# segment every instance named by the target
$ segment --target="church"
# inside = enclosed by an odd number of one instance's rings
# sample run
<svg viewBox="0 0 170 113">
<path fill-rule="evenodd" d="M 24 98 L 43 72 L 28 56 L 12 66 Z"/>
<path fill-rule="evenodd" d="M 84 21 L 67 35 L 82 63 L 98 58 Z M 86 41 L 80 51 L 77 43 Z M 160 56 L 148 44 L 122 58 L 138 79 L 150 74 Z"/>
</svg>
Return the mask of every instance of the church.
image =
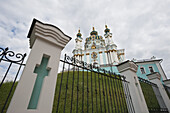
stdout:
<svg viewBox="0 0 170 113">
<path fill-rule="evenodd" d="M 77 36 L 75 40 L 75 47 L 72 53 L 73 53 L 74 57 L 80 61 L 83 61 L 87 63 L 87 64 L 91 64 L 97 66 L 101 68 L 115 73 L 119 73 L 118 68 L 117 70 L 117 65 L 121 64 L 121 63 L 125 62 L 125 49 L 117 49 L 117 45 L 114 42 L 112 38 L 112 34 L 106 24 L 105 27 L 104 34 L 104 38 L 101 36 L 99 36 L 97 30 L 96 32 L 94 26 L 91 32 L 90 31 L 90 36 L 85 39 L 84 48 L 83 50 L 83 38 L 81 32 L 80 34 L 80 30 L 78 30 Z M 146 75 L 156 72 L 160 73 L 161 77 L 161 82 L 164 83 L 163 81 L 165 81 L 168 79 L 161 65 L 162 59 L 157 59 L 154 57 L 149 58 L 151 59 L 140 59 L 142 60 L 132 59 L 133 63 L 134 61 L 138 66 L 138 70 L 136 73 L 138 77 L 149 80 Z"/>
<path fill-rule="evenodd" d="M 80 30 L 78 31 L 77 36 L 75 40 L 75 49 L 73 50 L 73 54 L 77 60 L 78 59 L 79 61 L 83 61 L 89 64 L 92 64 L 101 68 L 104 68 L 108 70 L 112 65 L 114 72 L 118 72 L 114 65 L 116 65 L 124 61 L 125 59 L 125 50 L 123 49 L 117 49 L 117 45 L 114 42 L 112 38 L 112 34 L 106 24 L 105 28 L 106 27 L 104 31 L 104 38 L 101 36 L 99 36 L 97 30 L 96 32 L 94 26 L 93 29 L 90 34 L 90 36 L 85 39 L 84 50 L 83 47 L 83 40 L 82 35 L 80 32 Z"/>
</svg>

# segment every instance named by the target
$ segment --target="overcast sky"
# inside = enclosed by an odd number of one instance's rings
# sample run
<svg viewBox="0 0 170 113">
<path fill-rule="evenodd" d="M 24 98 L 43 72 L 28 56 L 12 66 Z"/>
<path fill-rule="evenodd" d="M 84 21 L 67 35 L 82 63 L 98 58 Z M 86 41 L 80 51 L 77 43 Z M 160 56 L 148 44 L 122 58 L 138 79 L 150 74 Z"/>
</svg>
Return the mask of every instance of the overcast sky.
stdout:
<svg viewBox="0 0 170 113">
<path fill-rule="evenodd" d="M 29 0 L 0 0 L 0 47 L 8 47 L 12 50 L 23 53 L 25 52 L 29 54 L 29 40 L 27 39 L 27 35 L 31 25 L 33 18 L 35 18 L 45 23 L 53 24 L 62 30 L 66 34 L 73 38 L 72 39 L 65 48 L 62 53 L 68 53 L 71 57 L 74 44 L 74 40 L 76 36 L 79 26 L 84 39 L 89 36 L 93 25 L 98 32 L 98 34 L 103 36 L 106 23 L 113 34 L 113 40 L 119 49 L 124 48 L 125 52 L 126 59 L 148 59 L 154 56 L 157 58 L 163 58 L 162 66 L 165 71 L 166 75 L 170 78 L 170 25 L 170 0 L 98 0 L 94 1 L 90 0 Z"/>
</svg>

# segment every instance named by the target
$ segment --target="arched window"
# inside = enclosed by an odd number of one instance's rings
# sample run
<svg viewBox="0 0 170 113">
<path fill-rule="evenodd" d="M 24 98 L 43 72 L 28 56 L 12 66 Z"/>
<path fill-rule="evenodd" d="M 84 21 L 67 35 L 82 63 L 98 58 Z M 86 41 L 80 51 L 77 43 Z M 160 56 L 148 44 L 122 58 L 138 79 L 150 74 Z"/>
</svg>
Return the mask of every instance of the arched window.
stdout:
<svg viewBox="0 0 170 113">
<path fill-rule="evenodd" d="M 140 70 L 142 74 L 145 74 L 145 71 L 144 67 L 140 67 Z"/>
<path fill-rule="evenodd" d="M 152 74 L 154 71 L 152 66 L 150 66 L 149 69 Z"/>
</svg>

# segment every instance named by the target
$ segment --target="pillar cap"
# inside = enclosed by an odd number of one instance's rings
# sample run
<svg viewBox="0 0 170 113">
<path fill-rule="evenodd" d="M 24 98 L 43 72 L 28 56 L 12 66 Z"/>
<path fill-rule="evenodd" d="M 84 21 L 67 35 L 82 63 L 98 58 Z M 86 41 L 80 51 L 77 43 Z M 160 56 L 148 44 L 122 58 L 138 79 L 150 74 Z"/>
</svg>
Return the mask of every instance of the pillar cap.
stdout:
<svg viewBox="0 0 170 113">
<path fill-rule="evenodd" d="M 53 25 L 49 24 L 42 23 L 42 22 L 34 18 L 28 34 L 27 38 L 30 38 L 29 43 L 30 41 L 30 48 L 32 48 L 36 39 L 38 38 L 43 39 L 54 44 L 63 48 L 65 47 L 65 46 L 72 38 L 66 35 L 57 27 Z"/>
<path fill-rule="evenodd" d="M 156 72 L 146 75 L 147 76 L 149 80 L 158 79 L 160 80 L 161 78 L 161 76 L 159 72 Z"/>
<path fill-rule="evenodd" d="M 136 74 L 138 67 L 133 61 L 126 60 L 128 61 L 126 61 L 121 63 L 117 65 L 118 70 L 120 73 L 128 70 L 134 71 Z"/>
<path fill-rule="evenodd" d="M 165 85 L 169 85 L 170 83 L 170 79 L 165 80 L 163 81 Z"/>
</svg>

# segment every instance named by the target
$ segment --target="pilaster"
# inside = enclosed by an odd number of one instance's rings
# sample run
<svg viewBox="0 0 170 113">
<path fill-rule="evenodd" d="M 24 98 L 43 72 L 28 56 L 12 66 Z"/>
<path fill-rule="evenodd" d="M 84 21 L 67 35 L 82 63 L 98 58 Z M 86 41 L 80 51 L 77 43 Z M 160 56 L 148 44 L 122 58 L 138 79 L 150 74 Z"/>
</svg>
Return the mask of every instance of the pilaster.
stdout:
<svg viewBox="0 0 170 113">
<path fill-rule="evenodd" d="M 135 113 L 149 113 L 144 97 L 140 84 L 138 80 L 138 78 L 136 74 L 138 68 L 136 64 L 134 62 L 130 61 L 126 61 L 122 63 L 117 66 L 119 72 L 125 76 L 127 81 L 129 82 L 129 89 L 132 100 L 133 105 L 135 110 Z"/>
<path fill-rule="evenodd" d="M 59 63 L 60 59 L 60 55 L 62 50 L 71 39 L 70 37 L 66 35 L 58 28 L 54 26 L 49 24 L 45 24 L 35 19 L 34 19 L 31 26 L 28 36 L 28 37 L 30 41 L 30 46 L 31 50 L 27 62 L 20 79 L 8 109 L 6 113 L 51 113 L 52 111 L 54 96 L 57 77 Z M 44 58 L 48 58 L 48 62 L 46 68 L 48 71 L 43 80 L 41 89 L 37 89 L 35 90 L 40 90 L 40 93 L 38 97 L 39 98 L 36 106 L 32 107 L 29 104 L 33 95 L 33 90 L 37 81 L 37 76 L 43 76 L 39 73 L 35 72 L 36 67 L 40 66 L 43 59 Z"/>
</svg>

